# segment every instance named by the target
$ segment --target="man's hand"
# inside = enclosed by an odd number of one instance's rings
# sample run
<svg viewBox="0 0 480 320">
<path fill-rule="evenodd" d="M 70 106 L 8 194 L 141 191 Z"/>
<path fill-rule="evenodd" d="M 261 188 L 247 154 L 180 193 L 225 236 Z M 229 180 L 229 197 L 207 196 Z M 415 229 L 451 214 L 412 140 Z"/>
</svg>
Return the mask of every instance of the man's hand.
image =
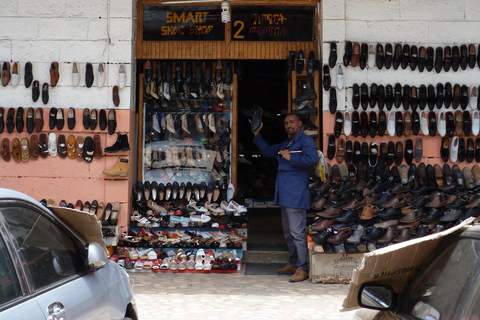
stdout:
<svg viewBox="0 0 480 320">
<path fill-rule="evenodd" d="M 263 121 L 260 125 L 258 130 L 254 132 L 253 132 L 255 136 L 259 134 L 260 131 L 263 127 Z M 249 119 L 250 124 L 251 123 L 251 119 Z"/>
<path fill-rule="evenodd" d="M 281 150 L 277 153 L 280 155 L 285 159 L 288 161 L 290 161 L 290 156 L 291 154 L 289 150 L 285 149 L 283 150 Z"/>
</svg>

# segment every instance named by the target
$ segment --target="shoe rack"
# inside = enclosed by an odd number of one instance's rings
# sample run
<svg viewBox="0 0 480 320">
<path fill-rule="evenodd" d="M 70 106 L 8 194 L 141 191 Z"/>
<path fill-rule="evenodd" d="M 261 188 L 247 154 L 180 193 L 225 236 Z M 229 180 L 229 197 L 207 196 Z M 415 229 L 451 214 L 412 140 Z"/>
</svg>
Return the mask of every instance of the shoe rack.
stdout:
<svg viewBox="0 0 480 320">
<path fill-rule="evenodd" d="M 322 116 L 322 110 L 320 107 L 320 96 L 318 92 L 317 88 L 320 88 L 320 84 L 319 71 L 315 70 L 312 75 L 308 75 L 306 70 L 299 74 L 292 70 L 289 80 L 288 105 L 288 111 L 289 113 L 296 109 L 300 103 L 295 103 L 291 101 L 299 94 L 298 89 L 300 85 L 310 83 L 310 86 L 313 82 L 313 88 L 317 94 L 317 99 L 313 100 L 312 107 L 315 107 L 317 110 L 317 116 L 314 116 L 314 119 L 313 124 L 318 127 L 317 131 L 320 130 L 321 132 Z M 322 135 L 319 134 L 318 137 L 314 138 L 316 145 L 319 150 L 323 144 L 322 139 Z M 313 117 L 313 116 L 307 115 L 309 117 Z"/>
</svg>

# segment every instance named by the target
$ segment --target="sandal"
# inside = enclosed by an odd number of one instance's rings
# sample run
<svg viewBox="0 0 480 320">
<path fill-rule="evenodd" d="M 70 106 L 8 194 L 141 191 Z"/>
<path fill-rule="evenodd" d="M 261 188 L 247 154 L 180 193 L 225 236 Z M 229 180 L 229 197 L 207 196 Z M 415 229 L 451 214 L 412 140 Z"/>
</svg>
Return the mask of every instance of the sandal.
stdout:
<svg viewBox="0 0 480 320">
<path fill-rule="evenodd" d="M 120 211 L 121 207 L 120 203 L 117 200 L 112 206 L 110 220 L 110 224 L 112 225 L 116 225 L 118 224 L 117 217 Z M 137 213 L 138 215 L 138 212 Z"/>
<path fill-rule="evenodd" d="M 160 267 L 161 270 L 166 270 L 170 269 L 170 260 L 169 258 L 165 258 L 165 260 L 164 258 L 161 264 Z"/>
</svg>

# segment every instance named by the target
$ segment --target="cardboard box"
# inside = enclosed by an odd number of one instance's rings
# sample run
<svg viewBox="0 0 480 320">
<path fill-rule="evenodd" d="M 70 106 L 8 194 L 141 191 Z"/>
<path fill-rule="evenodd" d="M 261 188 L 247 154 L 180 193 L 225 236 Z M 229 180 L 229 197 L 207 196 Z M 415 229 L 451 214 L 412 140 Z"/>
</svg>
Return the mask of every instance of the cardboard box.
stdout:
<svg viewBox="0 0 480 320">
<path fill-rule="evenodd" d="M 311 283 L 348 283 L 351 279 L 353 271 L 361 262 L 363 255 L 362 253 L 346 254 L 348 253 L 339 253 L 331 254 L 319 253 L 309 250 L 310 267 L 309 276 Z"/>
<path fill-rule="evenodd" d="M 466 228 L 475 218 L 469 218 L 458 225 L 441 232 L 433 234 L 420 238 L 407 241 L 376 250 L 372 252 L 364 254 L 361 264 L 353 271 L 352 279 L 350 283 L 347 296 L 343 303 L 343 307 L 342 311 L 347 311 L 359 308 L 357 301 L 358 291 L 363 283 L 367 283 L 386 284 L 391 286 L 396 293 L 400 293 L 417 270 L 437 247 L 441 239 Z"/>
</svg>

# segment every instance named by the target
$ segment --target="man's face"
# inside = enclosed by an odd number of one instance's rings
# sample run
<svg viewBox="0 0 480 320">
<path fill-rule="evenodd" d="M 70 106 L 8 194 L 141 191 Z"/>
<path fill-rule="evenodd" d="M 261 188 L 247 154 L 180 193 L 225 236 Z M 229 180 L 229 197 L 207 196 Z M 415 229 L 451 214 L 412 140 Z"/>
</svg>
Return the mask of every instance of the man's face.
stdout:
<svg viewBox="0 0 480 320">
<path fill-rule="evenodd" d="M 294 137 L 300 131 L 302 127 L 302 123 L 298 118 L 297 116 L 293 115 L 287 115 L 284 121 L 285 129 L 289 137 Z"/>
</svg>

